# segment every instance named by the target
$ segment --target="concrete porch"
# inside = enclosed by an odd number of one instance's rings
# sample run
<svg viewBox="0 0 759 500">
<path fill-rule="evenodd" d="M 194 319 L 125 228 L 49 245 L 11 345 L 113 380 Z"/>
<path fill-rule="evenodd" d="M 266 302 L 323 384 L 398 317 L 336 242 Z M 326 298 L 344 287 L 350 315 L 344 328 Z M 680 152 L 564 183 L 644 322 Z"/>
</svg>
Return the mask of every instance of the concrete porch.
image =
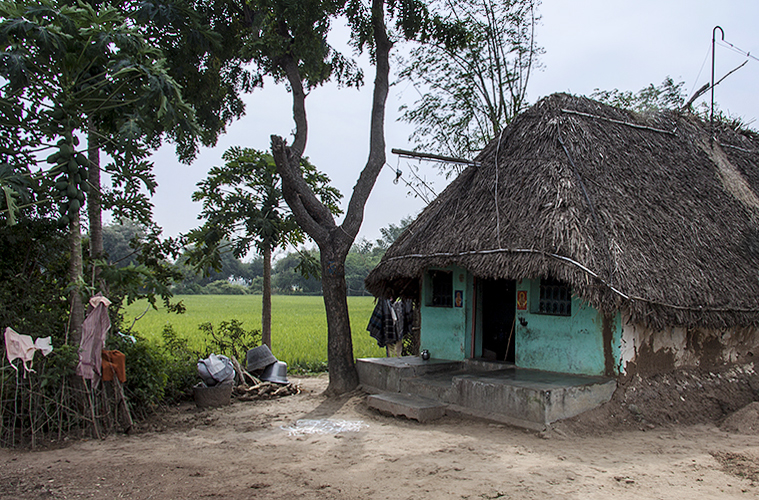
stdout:
<svg viewBox="0 0 759 500">
<path fill-rule="evenodd" d="M 447 413 L 467 414 L 527 428 L 540 430 L 552 422 L 574 416 L 608 401 L 616 388 L 616 381 L 609 378 L 562 374 L 517 368 L 510 364 L 477 360 L 455 361 L 432 359 L 425 361 L 418 357 L 409 356 L 398 358 L 368 358 L 356 360 L 360 382 L 364 390 L 372 394 L 368 399 L 369 406 L 395 415 L 402 415 L 422 421 L 431 420 Z"/>
</svg>

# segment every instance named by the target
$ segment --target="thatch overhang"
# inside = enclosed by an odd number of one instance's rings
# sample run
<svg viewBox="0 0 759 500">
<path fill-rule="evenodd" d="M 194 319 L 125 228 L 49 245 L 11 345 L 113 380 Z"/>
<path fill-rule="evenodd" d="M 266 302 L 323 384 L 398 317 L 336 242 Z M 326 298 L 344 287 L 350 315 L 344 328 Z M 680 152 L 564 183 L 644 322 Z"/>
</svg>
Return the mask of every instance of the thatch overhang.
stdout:
<svg viewBox="0 0 759 500">
<path fill-rule="evenodd" d="M 414 294 L 425 268 L 460 265 L 479 278 L 521 279 L 551 276 L 570 282 L 575 294 L 603 312 L 628 311 L 632 320 L 654 327 L 697 326 L 712 328 L 759 325 L 759 134 L 735 130 L 723 124 L 716 127 L 711 142 L 709 126 L 690 114 L 673 112 L 641 114 L 614 108 L 583 97 L 556 94 L 543 99 L 518 117 L 475 158 L 479 165 L 468 167 L 426 208 L 390 248 L 366 280 L 367 289 L 377 296 Z"/>
</svg>

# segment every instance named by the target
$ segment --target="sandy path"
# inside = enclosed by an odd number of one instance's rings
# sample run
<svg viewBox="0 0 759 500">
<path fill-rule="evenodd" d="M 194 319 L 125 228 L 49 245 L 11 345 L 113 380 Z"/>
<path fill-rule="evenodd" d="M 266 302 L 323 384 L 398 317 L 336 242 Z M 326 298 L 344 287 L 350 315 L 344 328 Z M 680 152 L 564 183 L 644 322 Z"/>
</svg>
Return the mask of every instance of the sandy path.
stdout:
<svg viewBox="0 0 759 500">
<path fill-rule="evenodd" d="M 298 395 L 272 401 L 238 402 L 222 409 L 200 410 L 187 406 L 179 407 L 155 422 L 154 429 L 134 435 L 78 442 L 64 449 L 30 452 L 0 450 L 0 499 L 75 499 L 84 498 L 179 499 L 223 498 L 234 499 L 361 499 L 574 498 L 580 499 L 649 498 L 759 498 L 759 482 L 755 485 L 759 471 L 759 435 L 728 434 L 711 425 L 663 428 L 581 437 L 529 432 L 484 421 L 450 417 L 427 424 L 384 416 L 367 409 L 361 392 L 336 400 L 327 400 L 319 394 L 326 386 L 326 378 L 291 379 L 305 390 Z M 359 431 L 334 434 L 291 435 L 280 427 L 289 426 L 299 419 L 332 419 L 366 423 Z"/>
</svg>

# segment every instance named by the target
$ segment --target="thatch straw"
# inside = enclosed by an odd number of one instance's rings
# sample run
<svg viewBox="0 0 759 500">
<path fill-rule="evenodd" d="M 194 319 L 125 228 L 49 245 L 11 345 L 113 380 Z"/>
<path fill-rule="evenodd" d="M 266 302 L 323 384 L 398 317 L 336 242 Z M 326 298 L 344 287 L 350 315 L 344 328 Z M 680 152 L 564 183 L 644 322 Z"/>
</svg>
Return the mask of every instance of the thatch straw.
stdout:
<svg viewBox="0 0 759 500">
<path fill-rule="evenodd" d="M 669 325 L 718 327 L 759 325 L 759 135 L 722 126 L 716 130 L 712 148 L 707 126 L 692 115 L 671 112 L 643 115 L 606 106 L 586 98 L 557 93 L 542 100 L 511 123 L 499 139 L 490 143 L 476 159 L 481 165 L 467 168 L 400 236 L 366 280 L 367 289 L 376 295 L 414 295 L 424 268 L 457 264 L 480 278 L 516 279 L 551 276 L 570 282 L 576 295 L 605 312 L 628 310 L 633 321 L 660 328 Z"/>
</svg>

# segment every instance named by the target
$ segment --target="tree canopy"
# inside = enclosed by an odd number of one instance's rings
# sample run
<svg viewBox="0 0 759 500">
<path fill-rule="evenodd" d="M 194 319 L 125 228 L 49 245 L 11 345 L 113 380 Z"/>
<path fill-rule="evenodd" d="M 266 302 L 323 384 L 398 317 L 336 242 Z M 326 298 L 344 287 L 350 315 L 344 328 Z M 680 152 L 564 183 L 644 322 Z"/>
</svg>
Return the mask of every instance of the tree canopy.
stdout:
<svg viewBox="0 0 759 500">
<path fill-rule="evenodd" d="M 447 0 L 432 3 L 440 8 L 448 20 L 462 23 L 468 30 L 468 41 L 463 47 L 436 43 L 424 43 L 415 47 L 407 57 L 401 59 L 400 83 L 408 82 L 419 96 L 413 104 L 401 106 L 401 120 L 414 125 L 415 129 L 410 138 L 415 142 L 417 148 L 438 154 L 469 159 L 478 153 L 518 114 L 528 106 L 527 89 L 532 71 L 539 67 L 539 56 L 544 51 L 537 45 L 535 32 L 539 17 L 537 13 L 539 0 L 462 0 L 454 3 Z M 446 173 L 450 174 L 450 166 L 443 164 Z"/>
</svg>

